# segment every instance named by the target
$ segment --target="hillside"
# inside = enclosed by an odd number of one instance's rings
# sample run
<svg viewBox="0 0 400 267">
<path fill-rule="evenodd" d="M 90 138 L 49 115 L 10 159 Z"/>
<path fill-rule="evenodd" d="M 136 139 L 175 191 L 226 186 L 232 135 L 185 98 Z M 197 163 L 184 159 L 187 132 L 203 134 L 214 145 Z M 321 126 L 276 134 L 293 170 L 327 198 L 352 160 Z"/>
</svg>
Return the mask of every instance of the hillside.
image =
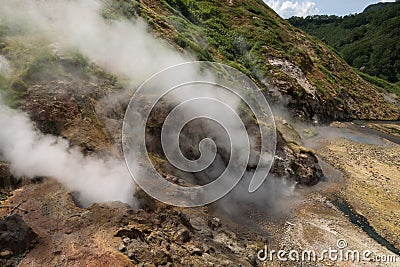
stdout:
<svg viewBox="0 0 400 267">
<path fill-rule="evenodd" d="M 321 121 L 360 119 L 395 120 L 399 118 L 399 109 L 388 101 L 386 97 L 372 85 L 364 80 L 333 51 L 317 39 L 306 35 L 281 18 L 271 9 L 260 0 L 241 1 L 235 0 L 232 4 L 222 1 L 167 0 L 159 1 L 109 1 L 104 11 L 104 17 L 110 20 L 123 16 L 132 19 L 140 16 L 153 28 L 156 34 L 166 40 L 177 49 L 189 53 L 192 58 L 199 60 L 207 60 L 221 62 L 236 68 L 253 78 L 274 103 L 284 101 L 295 116 L 308 120 L 314 117 Z M 3 47 L 8 51 L 7 43 L 3 41 Z"/>
<path fill-rule="evenodd" d="M 378 2 L 380 3 L 372 4 L 366 7 L 363 11 L 364 12 L 368 12 L 373 11 L 371 12 L 377 11 L 381 9 L 386 8 L 389 6 L 391 6 L 391 3 L 385 2 Z"/>
<path fill-rule="evenodd" d="M 369 75 L 376 76 L 392 83 L 397 83 L 400 79 L 400 48 L 399 44 L 400 36 L 400 1 L 392 3 L 379 3 L 368 7 L 361 13 L 342 17 L 322 15 L 303 18 L 294 17 L 289 20 L 293 25 L 317 37 L 325 42 L 338 51 L 349 64 Z"/>
<path fill-rule="evenodd" d="M 280 17 L 261 1 L 256 0 L 246 1 L 233 1 L 232 5 L 222 1 L 165 0 L 156 2 L 143 0 L 137 3 L 138 9 L 160 35 L 178 48 L 193 51 L 199 60 L 212 60 L 225 63 L 234 67 L 253 77 L 271 96 L 282 94 L 290 109 L 300 117 L 311 118 L 315 115 L 323 120 L 361 118 L 366 119 L 398 119 L 398 109 L 386 102 L 381 94 L 372 86 L 359 77 L 338 55 L 317 39 L 305 35 Z M 125 15 L 127 7 L 119 3 L 118 8 Z"/>
</svg>

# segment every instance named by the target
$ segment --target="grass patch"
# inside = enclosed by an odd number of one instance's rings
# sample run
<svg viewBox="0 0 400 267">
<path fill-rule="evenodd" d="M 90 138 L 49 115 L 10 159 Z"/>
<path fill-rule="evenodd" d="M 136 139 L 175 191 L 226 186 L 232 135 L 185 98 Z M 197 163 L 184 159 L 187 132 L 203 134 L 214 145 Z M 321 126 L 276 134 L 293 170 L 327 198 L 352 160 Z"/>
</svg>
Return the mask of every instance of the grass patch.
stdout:
<svg viewBox="0 0 400 267">
<path fill-rule="evenodd" d="M 400 97 L 400 84 L 398 83 L 395 84 L 371 75 L 355 70 L 359 75 L 362 78 L 366 81 L 374 85 L 380 89 L 382 89 L 386 91 L 387 92 L 395 94 Z"/>
<path fill-rule="evenodd" d="M 10 84 L 10 81 L 8 80 L 4 77 L 0 75 L 0 91 L 1 101 L 8 106 L 12 108 L 17 108 L 19 104 L 19 101 L 24 94 L 24 92 L 21 92 L 13 90 Z"/>
<path fill-rule="evenodd" d="M 318 63 L 318 68 L 325 74 L 328 81 L 329 82 L 332 84 L 335 84 L 336 82 L 334 77 L 328 69 L 327 69 L 323 66 L 319 64 Z"/>
<path fill-rule="evenodd" d="M 62 71 L 56 57 L 50 51 L 46 49 L 41 51 L 31 62 L 27 63 L 25 68 L 23 72 L 19 75 L 21 80 L 24 82 L 34 82 L 39 81 L 45 79 L 45 80 L 52 79 L 56 78 Z"/>
</svg>

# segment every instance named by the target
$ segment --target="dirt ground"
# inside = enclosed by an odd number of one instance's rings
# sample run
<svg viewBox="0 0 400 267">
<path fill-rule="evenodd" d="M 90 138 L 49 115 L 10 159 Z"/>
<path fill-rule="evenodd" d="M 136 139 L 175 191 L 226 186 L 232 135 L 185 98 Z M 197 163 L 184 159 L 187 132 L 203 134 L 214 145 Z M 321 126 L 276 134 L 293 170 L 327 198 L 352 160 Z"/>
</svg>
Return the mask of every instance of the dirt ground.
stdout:
<svg viewBox="0 0 400 267">
<path fill-rule="evenodd" d="M 361 213 L 379 233 L 397 247 L 400 247 L 400 146 L 390 142 L 386 145 L 371 145 L 353 142 L 345 139 L 339 139 L 330 142 L 322 149 L 318 153 L 322 158 L 342 171 L 346 177 L 346 181 L 345 185 L 340 193 L 360 215 Z"/>
</svg>

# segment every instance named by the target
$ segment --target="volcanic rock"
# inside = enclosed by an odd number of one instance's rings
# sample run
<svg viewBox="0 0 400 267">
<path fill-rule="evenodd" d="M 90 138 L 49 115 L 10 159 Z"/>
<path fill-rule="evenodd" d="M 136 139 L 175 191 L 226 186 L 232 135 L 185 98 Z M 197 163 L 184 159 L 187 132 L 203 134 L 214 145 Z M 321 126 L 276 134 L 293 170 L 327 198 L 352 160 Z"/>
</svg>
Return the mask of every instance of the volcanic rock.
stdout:
<svg viewBox="0 0 400 267">
<path fill-rule="evenodd" d="M 0 265 L 5 265 L 9 263 L 8 259 L 13 258 L 10 260 L 16 263 L 18 259 L 18 256 L 23 255 L 27 251 L 32 248 L 34 243 L 37 238 L 37 234 L 24 222 L 20 215 L 16 214 L 11 215 L 6 217 L 0 221 Z"/>
</svg>

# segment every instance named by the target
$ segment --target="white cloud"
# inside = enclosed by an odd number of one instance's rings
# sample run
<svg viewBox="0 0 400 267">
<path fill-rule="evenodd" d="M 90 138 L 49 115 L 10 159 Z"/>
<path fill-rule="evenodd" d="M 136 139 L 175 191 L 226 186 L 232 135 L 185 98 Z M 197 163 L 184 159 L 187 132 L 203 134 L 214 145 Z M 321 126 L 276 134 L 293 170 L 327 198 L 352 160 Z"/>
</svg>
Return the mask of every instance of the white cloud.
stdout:
<svg viewBox="0 0 400 267">
<path fill-rule="evenodd" d="M 319 10 L 314 2 L 310 1 L 301 1 L 303 2 L 294 1 L 268 0 L 269 1 L 265 1 L 268 5 L 278 13 L 281 17 L 288 18 L 293 16 L 297 16 L 304 17 L 310 15 L 314 15 L 319 13 Z"/>
</svg>

